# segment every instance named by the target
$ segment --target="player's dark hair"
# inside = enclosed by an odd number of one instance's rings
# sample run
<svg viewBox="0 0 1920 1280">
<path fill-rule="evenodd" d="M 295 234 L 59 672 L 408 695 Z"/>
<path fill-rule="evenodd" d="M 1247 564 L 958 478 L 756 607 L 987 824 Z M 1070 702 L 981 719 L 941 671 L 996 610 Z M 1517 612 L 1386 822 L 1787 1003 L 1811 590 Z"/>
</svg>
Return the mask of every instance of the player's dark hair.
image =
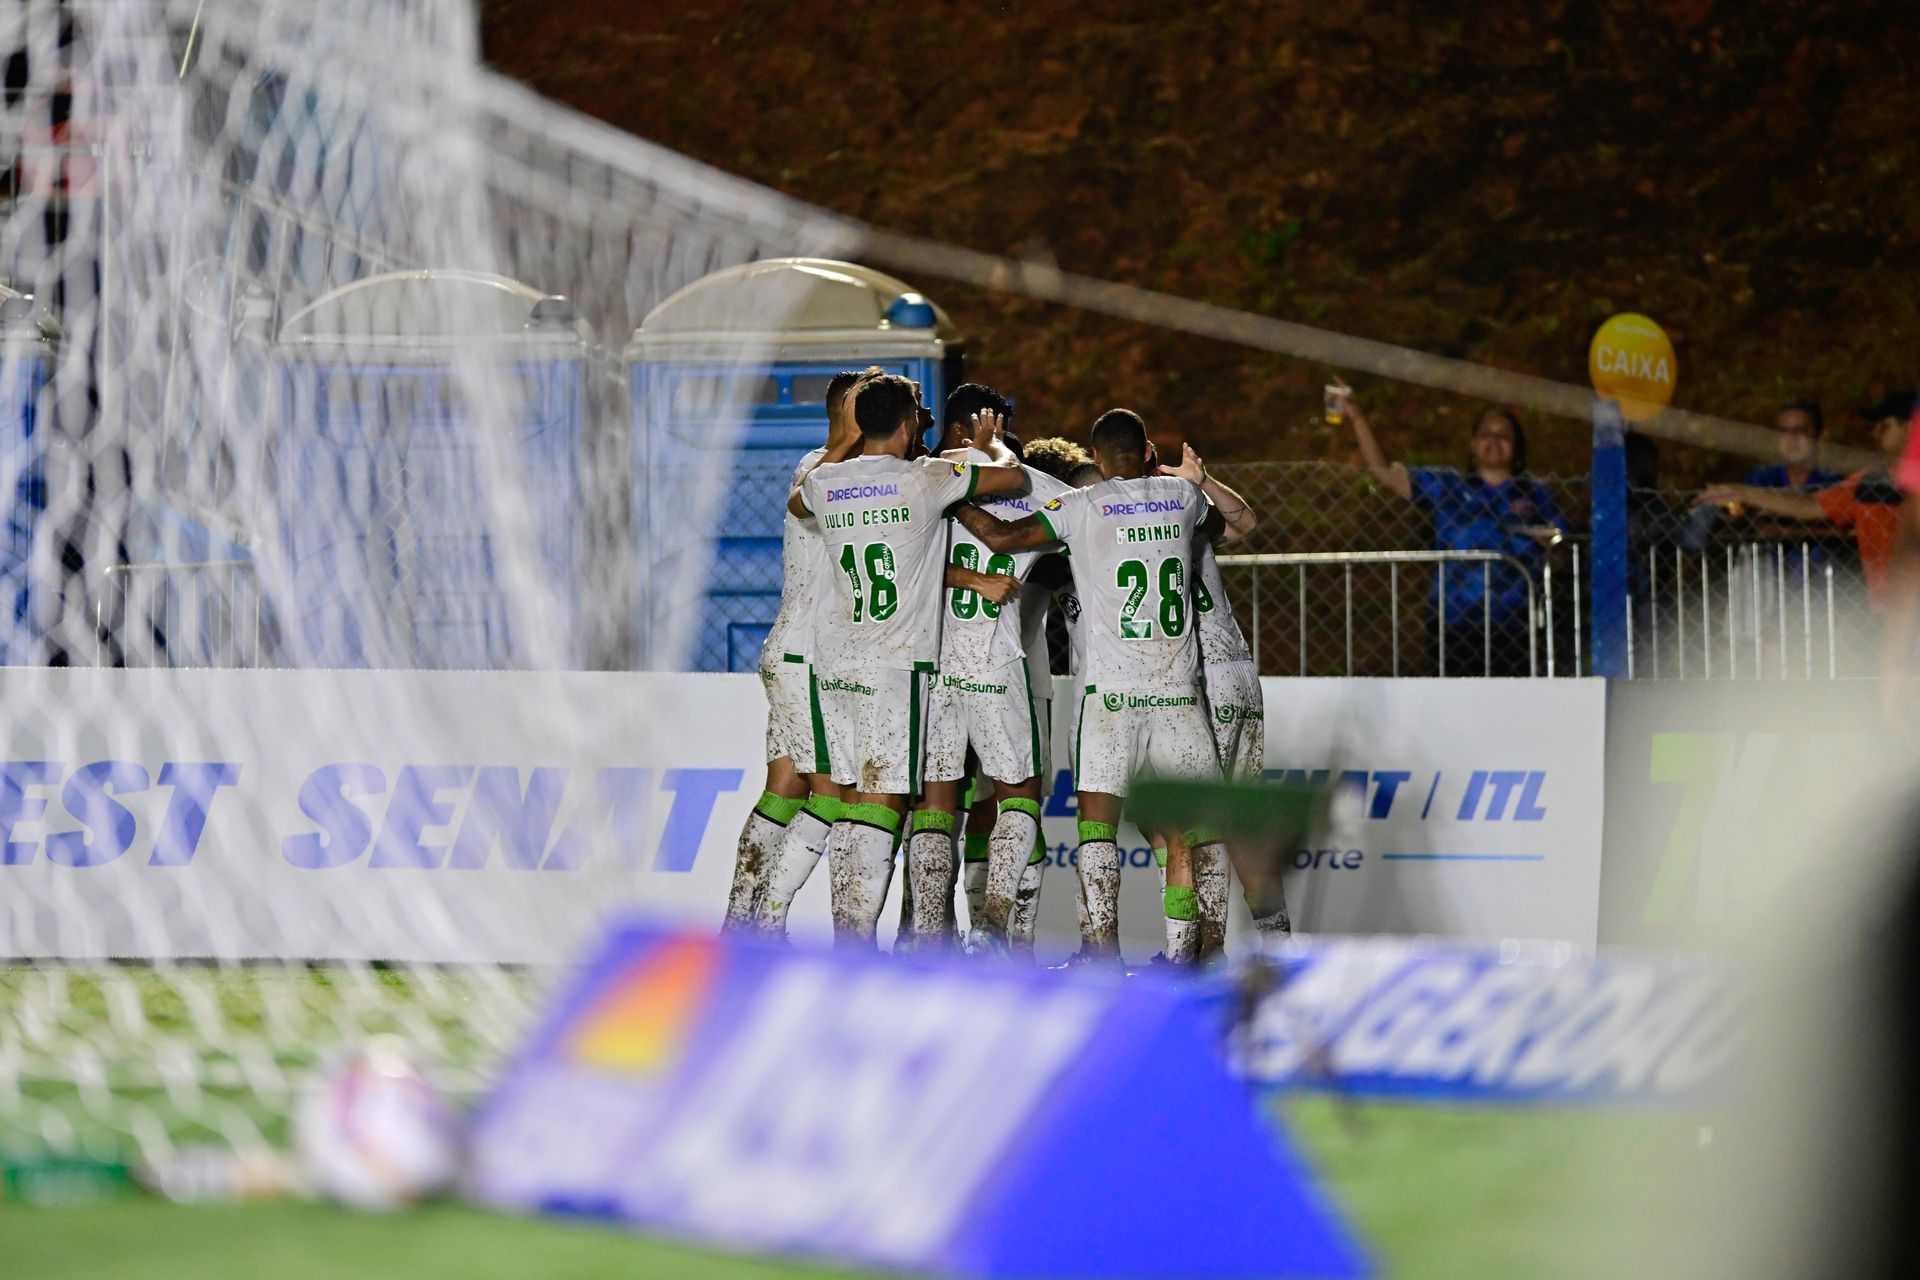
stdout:
<svg viewBox="0 0 1920 1280">
<path fill-rule="evenodd" d="M 954 389 L 946 399 L 943 409 L 942 427 L 944 433 L 965 424 L 975 415 L 986 410 L 991 410 L 1004 418 L 1012 412 L 1012 405 L 1004 396 L 984 384 L 966 383 Z"/>
<path fill-rule="evenodd" d="M 824 403 L 830 413 L 837 403 L 866 373 L 861 370 L 844 370 L 832 375 L 825 390 Z"/>
<path fill-rule="evenodd" d="M 1042 437 L 1026 444 L 1022 457 L 1024 463 L 1057 480 L 1068 482 L 1072 471 L 1081 465 L 1092 465 L 1089 455 L 1079 444 L 1061 437 Z"/>
<path fill-rule="evenodd" d="M 1816 437 L 1824 435 L 1825 421 L 1822 407 L 1818 399 L 1808 396 L 1789 399 L 1780 406 L 1780 413 L 1797 411 L 1805 414 L 1812 423 Z"/>
<path fill-rule="evenodd" d="M 1025 449 L 1019 437 L 1009 428 L 1003 426 L 1001 434 L 1001 441 L 1018 462 L 1025 463 Z"/>
<path fill-rule="evenodd" d="M 1144 458 L 1147 444 L 1147 434 L 1144 422 L 1137 413 L 1126 409 L 1113 409 L 1104 413 L 1095 422 L 1091 437 L 1095 451 L 1116 459 Z"/>
<path fill-rule="evenodd" d="M 1087 481 L 1097 482 L 1105 478 L 1097 463 L 1091 460 L 1074 464 L 1063 479 L 1067 483 L 1077 488 Z"/>
<path fill-rule="evenodd" d="M 890 436 L 915 415 L 919 404 L 913 384 L 906 378 L 896 375 L 878 375 L 860 384 L 855 403 L 855 418 L 863 437 L 883 439 Z"/>
<path fill-rule="evenodd" d="M 1474 429 L 1477 434 L 1480 425 L 1490 418 L 1502 418 L 1509 426 L 1513 435 L 1512 462 L 1512 473 L 1516 476 L 1527 472 L 1528 448 L 1524 426 L 1515 412 L 1503 406 L 1494 406 L 1487 409 L 1475 422 Z M 1475 465 L 1470 462 L 1469 471 L 1473 470 Z"/>
</svg>

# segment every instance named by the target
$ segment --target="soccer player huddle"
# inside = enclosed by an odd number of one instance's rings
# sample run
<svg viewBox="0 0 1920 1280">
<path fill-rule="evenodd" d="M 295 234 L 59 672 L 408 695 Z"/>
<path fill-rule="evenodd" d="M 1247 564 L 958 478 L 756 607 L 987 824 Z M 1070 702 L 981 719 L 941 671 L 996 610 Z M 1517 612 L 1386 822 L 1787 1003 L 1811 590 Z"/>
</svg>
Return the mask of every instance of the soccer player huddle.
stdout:
<svg viewBox="0 0 1920 1280">
<path fill-rule="evenodd" d="M 828 439 L 795 469 L 784 524 L 782 607 L 762 650 L 761 673 L 769 703 L 766 788 L 743 828 L 727 912 L 728 927 L 783 935 L 789 907 L 824 855 L 836 937 L 842 945 L 872 946 L 900 850 L 906 861 L 898 950 L 950 948 L 961 935 L 969 952 L 1030 955 L 1044 859 L 1041 818 L 1053 709 L 1046 626 L 1049 609 L 1061 610 L 1070 640 L 1073 738 L 1081 960 L 1118 962 L 1120 855 L 1116 839 L 1128 790 L 1138 776 L 1202 780 L 1260 775 L 1264 716 L 1257 672 L 1224 593 L 1214 547 L 1247 535 L 1256 517 L 1242 498 L 1210 475 L 1189 444 L 1176 466 L 1160 465 L 1139 415 L 1110 409 L 1092 425 L 1090 450 L 1062 437 L 1020 442 L 1008 427 L 1011 403 L 990 388 L 969 382 L 948 395 L 936 452 L 920 448 L 933 419 L 913 381 L 872 369 L 838 373 L 827 387 Z M 1228 849 L 1211 831 L 1148 831 L 1162 873 L 1168 962 L 1190 965 L 1223 950 L 1230 879 Z M 1272 933 L 1289 929 L 1277 876 L 1247 876 L 1256 928 Z M 957 931 L 956 884 L 965 881 L 967 929 Z"/>
</svg>

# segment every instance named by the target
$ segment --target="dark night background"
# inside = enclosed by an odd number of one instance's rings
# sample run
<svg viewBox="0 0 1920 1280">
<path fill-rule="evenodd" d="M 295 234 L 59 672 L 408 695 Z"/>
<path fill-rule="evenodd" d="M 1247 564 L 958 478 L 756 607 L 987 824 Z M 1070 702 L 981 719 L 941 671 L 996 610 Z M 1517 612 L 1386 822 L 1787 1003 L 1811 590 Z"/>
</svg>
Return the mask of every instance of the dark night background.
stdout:
<svg viewBox="0 0 1920 1280">
<path fill-rule="evenodd" d="M 1764 423 L 1782 397 L 1812 392 L 1828 403 L 1836 438 L 1864 443 L 1864 426 L 1833 412 L 1915 379 L 1917 155 L 1919 16 L 1910 4 L 1781 3 L 1728 0 L 1386 5 L 1344 0 L 1179 5 L 1042 1 L 1017 5 L 784 3 L 774 0 L 482 0 L 486 58 L 547 95 L 721 168 L 885 227 L 999 253 L 1050 254 L 1071 270 L 1581 383 L 1595 324 L 1619 309 L 1650 313 L 1675 337 L 1683 406 Z M 1213 458 L 1355 458 L 1349 437 L 1317 423 L 1322 368 L 933 280 L 923 281 L 969 338 L 972 373 L 1020 397 L 1023 423 L 1078 430 L 1114 402 L 1190 431 Z M 1392 450 L 1414 459 L 1455 459 L 1475 406 L 1414 388 L 1360 383 Z M 1533 434 L 1537 470 L 1584 470 L 1585 427 L 1540 421 Z M 1721 456 L 1669 450 L 1668 476 L 1688 479 L 1743 468 Z"/>
</svg>

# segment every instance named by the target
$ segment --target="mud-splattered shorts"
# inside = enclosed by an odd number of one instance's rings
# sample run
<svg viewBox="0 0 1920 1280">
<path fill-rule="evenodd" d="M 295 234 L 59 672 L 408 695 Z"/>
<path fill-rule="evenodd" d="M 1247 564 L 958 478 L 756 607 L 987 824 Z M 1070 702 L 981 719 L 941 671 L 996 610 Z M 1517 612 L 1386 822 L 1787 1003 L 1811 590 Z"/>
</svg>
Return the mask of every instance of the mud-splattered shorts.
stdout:
<svg viewBox="0 0 1920 1280">
<path fill-rule="evenodd" d="M 783 661 L 763 663 L 760 673 L 768 704 L 766 760 L 788 757 L 800 774 L 829 773 L 828 748 L 815 675 L 810 664 L 791 656 Z"/>
<path fill-rule="evenodd" d="M 1264 769 L 1264 707 L 1261 687 L 1256 668 L 1250 663 L 1223 663 L 1204 667 L 1204 683 L 1216 753 L 1227 780 L 1259 779 Z"/>
<path fill-rule="evenodd" d="M 933 781 L 956 781 L 964 776 L 967 751 L 970 744 L 986 777 L 1016 784 L 1037 775 L 1043 763 L 1043 725 L 1025 659 L 1019 659 L 986 676 L 962 676 L 942 672 L 934 681 L 928 704 L 925 779 Z"/>
<path fill-rule="evenodd" d="M 834 781 L 868 794 L 911 795 L 919 793 L 930 683 L 934 678 L 930 672 L 876 668 L 815 675 Z"/>
<path fill-rule="evenodd" d="M 1139 775 L 1186 779 L 1208 779 L 1220 776 L 1205 700 L 1198 688 L 1182 690 L 1102 690 L 1089 684 L 1082 694 L 1075 736 L 1075 784 L 1078 791 L 1127 796 L 1131 781 Z"/>
</svg>

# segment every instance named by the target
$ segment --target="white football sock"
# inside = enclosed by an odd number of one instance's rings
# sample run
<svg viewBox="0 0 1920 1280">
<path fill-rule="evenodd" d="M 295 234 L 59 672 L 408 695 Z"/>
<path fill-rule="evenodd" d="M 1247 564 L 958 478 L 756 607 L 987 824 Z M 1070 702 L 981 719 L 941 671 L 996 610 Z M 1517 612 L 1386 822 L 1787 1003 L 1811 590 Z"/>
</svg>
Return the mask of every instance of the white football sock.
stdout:
<svg viewBox="0 0 1920 1280">
<path fill-rule="evenodd" d="M 955 923 L 953 906 L 957 865 L 951 826 L 940 826 L 939 820 L 953 821 L 950 814 L 921 812 L 913 816 L 918 828 L 912 832 L 907 848 L 909 885 L 912 891 L 912 910 L 907 937 L 902 939 L 908 948 L 945 945 L 951 939 Z M 896 951 L 904 948 L 897 942 Z"/>
<path fill-rule="evenodd" d="M 883 815 L 897 825 L 900 816 L 881 806 L 854 805 L 846 818 L 835 824 L 827 845 L 833 918 L 837 945 L 874 947 L 878 922 L 884 906 L 893 870 L 894 832 L 879 824 Z"/>
<path fill-rule="evenodd" d="M 1228 855 L 1224 845 L 1214 841 L 1202 843 L 1195 839 L 1192 845 L 1192 858 L 1194 885 L 1199 914 L 1199 955 L 1203 960 L 1224 950 L 1230 880 Z"/>
<path fill-rule="evenodd" d="M 789 825 L 768 869 L 763 874 L 759 906 L 754 913 L 755 923 L 760 930 L 772 934 L 784 934 L 790 906 L 820 861 L 832 825 L 809 807 L 802 810 Z"/>
<path fill-rule="evenodd" d="M 732 929 L 744 927 L 753 919 L 764 881 L 764 872 L 783 838 L 788 824 L 800 807 L 800 803 L 764 793 L 762 799 L 750 812 L 738 840 L 736 860 L 725 917 L 725 928 Z M 763 812 L 769 800 L 786 811 L 778 818 Z"/>
<path fill-rule="evenodd" d="M 1038 830 L 1038 802 L 1011 797 L 1002 802 L 989 839 L 987 889 L 984 907 L 984 929 L 1003 938 L 1009 933 L 1014 903 L 1034 848 Z"/>
</svg>

